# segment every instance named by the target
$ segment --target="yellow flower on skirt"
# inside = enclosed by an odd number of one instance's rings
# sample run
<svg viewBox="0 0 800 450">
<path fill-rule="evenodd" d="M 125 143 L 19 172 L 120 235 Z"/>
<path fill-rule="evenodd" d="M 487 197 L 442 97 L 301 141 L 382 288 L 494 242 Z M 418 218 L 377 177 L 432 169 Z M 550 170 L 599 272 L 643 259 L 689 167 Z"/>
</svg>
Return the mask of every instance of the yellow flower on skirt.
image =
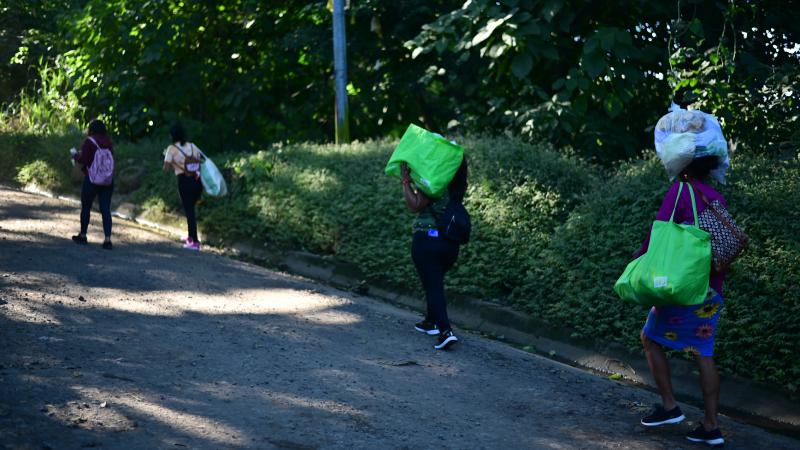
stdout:
<svg viewBox="0 0 800 450">
<path fill-rule="evenodd" d="M 694 311 L 695 315 L 702 318 L 710 318 L 714 316 L 718 312 L 720 305 L 719 303 L 709 303 L 704 305 L 700 308 L 699 308 Z"/>
<path fill-rule="evenodd" d="M 696 347 L 692 346 L 688 346 L 684 348 L 683 347 L 683 351 L 689 353 L 690 353 L 696 356 L 699 356 L 700 354 L 699 350 Z"/>
<path fill-rule="evenodd" d="M 666 332 L 664 336 L 666 339 L 674 341 L 678 339 L 677 333 L 670 331 L 671 332 Z"/>
</svg>

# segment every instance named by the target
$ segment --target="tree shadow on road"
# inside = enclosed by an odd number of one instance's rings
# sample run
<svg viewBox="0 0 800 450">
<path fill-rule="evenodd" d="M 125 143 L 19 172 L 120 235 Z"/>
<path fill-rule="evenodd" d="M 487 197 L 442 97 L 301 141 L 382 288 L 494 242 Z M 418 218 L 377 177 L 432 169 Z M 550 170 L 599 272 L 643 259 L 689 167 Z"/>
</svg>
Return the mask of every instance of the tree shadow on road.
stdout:
<svg viewBox="0 0 800 450">
<path fill-rule="evenodd" d="M 431 339 L 412 331 L 413 314 L 215 254 L 186 252 L 174 244 L 123 225 L 114 251 L 104 251 L 97 245 L 79 246 L 58 235 L 61 230 L 9 230 L 3 221 L 0 233 L 0 341 L 0 442 L 19 447 L 48 448 L 336 448 L 397 447 L 521 448 L 576 447 L 620 441 L 639 448 L 674 447 L 678 434 L 652 436 L 631 431 L 638 413 L 607 406 L 607 398 L 591 399 L 600 392 L 610 392 L 609 398 L 632 396 L 639 402 L 652 395 L 588 375 L 560 368 L 497 343 L 468 338 L 452 353 L 433 352 Z M 581 407 L 603 412 L 603 426 L 596 425 L 589 434 L 569 432 Z M 25 213 L 4 220 L 31 220 Z"/>
</svg>

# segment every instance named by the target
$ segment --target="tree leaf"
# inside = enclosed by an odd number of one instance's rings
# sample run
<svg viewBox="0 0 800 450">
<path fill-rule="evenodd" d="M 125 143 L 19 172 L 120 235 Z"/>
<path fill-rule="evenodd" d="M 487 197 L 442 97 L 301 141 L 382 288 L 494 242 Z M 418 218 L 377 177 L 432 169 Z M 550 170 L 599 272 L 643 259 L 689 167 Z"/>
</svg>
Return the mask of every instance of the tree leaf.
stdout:
<svg viewBox="0 0 800 450">
<path fill-rule="evenodd" d="M 617 95 L 610 93 L 604 97 L 603 104 L 604 108 L 609 116 L 613 118 L 619 115 L 622 111 L 624 106 L 622 101 Z"/>
<path fill-rule="evenodd" d="M 603 56 L 598 53 L 600 52 L 593 52 L 595 53 L 585 54 L 581 60 L 581 64 L 584 69 L 591 79 L 595 79 L 606 70 L 607 65 L 605 60 Z"/>
<path fill-rule="evenodd" d="M 527 76 L 530 72 L 532 68 L 533 64 L 532 57 L 526 52 L 518 54 L 513 58 L 512 65 L 512 72 L 516 77 L 521 79 Z"/>
<path fill-rule="evenodd" d="M 699 38 L 704 38 L 704 33 L 702 23 L 699 18 L 694 18 L 690 23 L 688 28 L 690 32 Z"/>
<path fill-rule="evenodd" d="M 475 46 L 488 39 L 497 28 L 508 20 L 512 16 L 510 14 L 500 19 L 490 19 L 487 23 L 473 38 L 471 42 L 472 46 Z"/>
<path fill-rule="evenodd" d="M 497 58 L 501 56 L 509 47 L 503 43 L 495 43 L 490 49 L 487 55 L 491 58 Z"/>
<path fill-rule="evenodd" d="M 539 48 L 540 53 L 546 58 L 552 60 L 559 60 L 559 54 L 555 46 L 546 46 Z"/>
<path fill-rule="evenodd" d="M 542 16 L 550 23 L 562 8 L 564 4 L 563 0 L 548 0 L 542 8 Z"/>
</svg>

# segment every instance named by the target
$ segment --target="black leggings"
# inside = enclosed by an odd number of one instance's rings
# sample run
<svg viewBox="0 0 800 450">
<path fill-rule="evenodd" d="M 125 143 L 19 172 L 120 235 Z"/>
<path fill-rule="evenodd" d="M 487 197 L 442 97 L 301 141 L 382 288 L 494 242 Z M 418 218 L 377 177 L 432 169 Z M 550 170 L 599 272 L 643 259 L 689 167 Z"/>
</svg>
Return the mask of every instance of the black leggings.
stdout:
<svg viewBox="0 0 800 450">
<path fill-rule="evenodd" d="M 110 238 L 112 230 L 112 220 L 110 207 L 113 190 L 113 184 L 108 186 L 97 185 L 90 182 L 89 176 L 85 176 L 82 187 L 81 194 L 80 235 L 86 235 L 90 219 L 90 213 L 95 197 L 98 197 L 99 207 L 101 213 L 104 233 L 106 238 Z"/>
<path fill-rule="evenodd" d="M 187 221 L 188 229 L 188 237 L 195 242 L 199 242 L 197 234 L 197 224 L 195 212 L 195 205 L 200 198 L 203 189 L 201 181 L 197 178 L 181 174 L 177 176 L 178 182 L 178 191 Z"/>
<path fill-rule="evenodd" d="M 459 243 L 439 237 L 432 237 L 421 231 L 414 234 L 412 242 L 412 258 L 425 291 L 427 307 L 426 320 L 436 324 L 441 331 L 446 331 L 451 329 L 447 313 L 444 290 L 444 275 L 453 266 L 457 259 L 459 251 Z"/>
</svg>

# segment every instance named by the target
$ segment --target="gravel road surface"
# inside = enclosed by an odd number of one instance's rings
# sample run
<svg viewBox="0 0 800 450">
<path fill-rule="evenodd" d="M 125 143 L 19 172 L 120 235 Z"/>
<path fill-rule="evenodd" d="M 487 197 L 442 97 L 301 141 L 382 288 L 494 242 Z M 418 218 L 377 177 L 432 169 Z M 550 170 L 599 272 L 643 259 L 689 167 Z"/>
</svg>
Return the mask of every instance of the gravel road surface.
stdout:
<svg viewBox="0 0 800 450">
<path fill-rule="evenodd" d="M 78 230 L 77 207 L 57 200 L 0 188 L 0 448 L 21 449 L 240 449 L 349 449 L 374 448 L 421 449 L 659 449 L 704 448 L 683 438 L 701 416 L 699 409 L 684 404 L 687 422 L 658 430 L 643 429 L 638 419 L 657 399 L 653 393 L 575 369 L 474 334 L 459 332 L 460 342 L 449 352 L 433 350 L 433 339 L 412 330 L 418 315 L 381 302 L 208 252 L 191 253 L 169 238 L 115 218 L 113 251 L 102 250 L 99 214 L 93 213 L 88 246 L 78 246 L 68 238 Z M 798 449 L 800 442 L 724 418 L 721 423 L 730 449 Z"/>
</svg>

